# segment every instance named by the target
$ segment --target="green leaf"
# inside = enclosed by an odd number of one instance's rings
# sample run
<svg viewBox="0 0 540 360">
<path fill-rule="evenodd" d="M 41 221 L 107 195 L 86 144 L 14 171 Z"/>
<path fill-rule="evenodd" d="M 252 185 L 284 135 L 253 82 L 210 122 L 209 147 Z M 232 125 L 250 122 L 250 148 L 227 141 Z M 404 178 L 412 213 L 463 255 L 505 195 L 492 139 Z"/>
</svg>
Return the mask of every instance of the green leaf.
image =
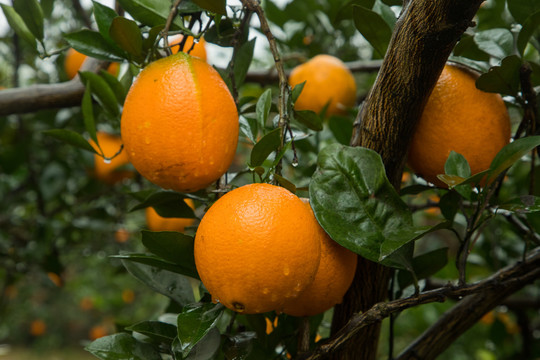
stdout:
<svg viewBox="0 0 540 360">
<path fill-rule="evenodd" d="M 261 138 L 254 146 L 251 152 L 250 159 L 250 167 L 256 167 L 262 165 L 269 155 L 279 147 L 281 143 L 281 128 L 276 128 Z"/>
<path fill-rule="evenodd" d="M 244 331 L 246 332 L 241 332 L 234 335 L 226 335 L 225 341 L 222 347 L 222 349 L 227 359 L 240 359 L 238 360 L 246 359 L 251 352 L 253 347 L 253 343 L 257 338 L 257 333 L 253 331 Z M 264 328 L 262 329 L 261 334 L 265 334 L 265 324 L 263 324 Z"/>
<path fill-rule="evenodd" d="M 160 25 L 153 27 L 148 31 L 148 35 L 147 37 L 143 39 L 143 49 L 144 51 L 148 51 L 153 46 L 164 27 L 164 25 Z"/>
<path fill-rule="evenodd" d="M 461 198 L 457 192 L 453 191 L 449 191 L 440 198 L 439 205 L 441 212 L 445 219 L 449 221 L 453 221 L 456 215 L 460 208 Z"/>
<path fill-rule="evenodd" d="M 297 188 L 296 187 L 293 183 L 282 176 L 278 174 L 274 174 L 274 177 L 278 182 L 281 186 L 289 190 L 290 192 L 295 193 L 296 193 Z"/>
<path fill-rule="evenodd" d="M 80 73 L 81 78 L 85 84 L 90 84 L 93 94 L 95 94 L 99 102 L 108 112 L 114 116 L 118 116 L 120 113 L 117 99 L 115 94 L 106 81 L 99 75 L 92 72 L 85 71 Z"/>
<path fill-rule="evenodd" d="M 185 359 L 188 360 L 205 360 L 214 359 L 214 356 L 219 349 L 221 345 L 221 335 L 217 327 L 213 327 L 208 332 L 202 339 L 198 341 L 195 345 L 190 351 L 188 355 Z M 172 349 L 174 351 L 178 349 L 181 353 L 181 346 Z M 180 345 L 180 341 L 175 342 Z"/>
<path fill-rule="evenodd" d="M 91 86 L 89 83 L 86 87 L 83 97 L 81 107 L 84 122 L 86 131 L 88 132 L 92 140 L 97 144 L 98 144 L 96 133 L 96 129 L 93 111 L 93 107 L 91 93 Z"/>
<path fill-rule="evenodd" d="M 491 29 L 478 32 L 474 35 L 474 40 L 480 49 L 492 56 L 499 59 L 503 59 L 513 53 L 514 40 L 511 31 L 502 27 L 497 29 Z"/>
<path fill-rule="evenodd" d="M 521 60 L 516 54 L 503 59 L 500 66 L 493 66 L 488 72 L 481 75 L 476 82 L 476 87 L 481 90 L 488 92 L 499 93 L 504 95 L 517 96 L 520 86 L 519 73 L 521 65 Z"/>
<path fill-rule="evenodd" d="M 43 131 L 44 134 L 66 143 L 73 146 L 89 151 L 93 153 L 97 153 L 96 151 L 88 142 L 83 136 L 78 133 L 71 130 L 61 129 L 52 129 Z"/>
<path fill-rule="evenodd" d="M 4 4 L 0 4 L 1 7 L 10 27 L 14 30 L 16 34 L 29 43 L 32 47 L 36 47 L 36 38 L 28 28 L 25 23 L 21 16 L 17 13 L 13 7 Z"/>
<path fill-rule="evenodd" d="M 160 269 L 155 267 L 131 261 L 122 260 L 123 265 L 128 271 L 132 275 L 157 292 L 166 296 L 183 306 L 194 302 L 195 300 L 191 284 L 188 278 L 169 271 Z"/>
<path fill-rule="evenodd" d="M 177 192 L 169 191 L 158 191 L 150 194 L 146 199 L 129 210 L 130 212 L 142 209 L 148 207 L 153 207 L 159 215 L 164 217 L 185 218 L 194 218 L 195 216 L 193 210 L 184 200 L 186 196 Z"/>
<path fill-rule="evenodd" d="M 375 3 L 375 0 L 351 0 L 346 3 L 337 11 L 336 15 L 333 20 L 333 23 L 336 24 L 344 20 L 353 18 L 353 6 L 359 6 L 363 7 L 367 9 L 372 9 Z"/>
<path fill-rule="evenodd" d="M 114 93 L 115 97 L 120 105 L 123 105 L 128 91 L 117 78 L 117 77 L 102 69 L 99 74 L 101 78 L 106 81 L 108 85 Z"/>
<path fill-rule="evenodd" d="M 440 248 L 420 255 L 413 258 L 413 269 L 417 280 L 425 279 L 433 275 L 443 268 L 448 262 L 448 248 Z M 405 271 L 400 271 L 398 274 L 399 289 L 403 289 L 410 285 L 414 282 L 413 278 L 409 272 Z"/>
<path fill-rule="evenodd" d="M 111 24 L 109 31 L 110 37 L 115 41 L 118 46 L 129 54 L 133 56 L 134 60 L 140 63 L 143 61 L 143 41 L 141 31 L 138 26 L 137 23 L 124 17 L 119 16 L 114 18 Z"/>
<path fill-rule="evenodd" d="M 135 253 L 130 253 L 126 254 L 111 256 L 114 258 L 135 262 L 141 264 L 148 265 L 160 269 L 169 271 L 177 274 L 184 275 L 197 279 L 200 279 L 197 273 L 188 267 L 184 266 L 180 266 L 174 263 L 165 260 L 160 257 L 154 255 Z"/>
<path fill-rule="evenodd" d="M 206 32 L 205 37 L 206 41 L 223 47 L 227 47 L 232 46 L 232 42 L 235 40 L 235 36 L 237 31 L 235 25 L 231 19 L 224 19 L 217 22 Z"/>
<path fill-rule="evenodd" d="M 177 336 L 177 329 L 174 325 L 158 321 L 143 321 L 130 326 L 125 328 L 125 330 L 130 331 L 136 332 L 147 336 L 152 339 L 158 342 L 166 343 L 170 345 Z"/>
<path fill-rule="evenodd" d="M 313 111 L 309 110 L 296 110 L 292 113 L 294 114 L 294 119 L 296 120 L 310 129 L 316 131 L 323 131 L 323 120 L 318 114 Z"/>
<path fill-rule="evenodd" d="M 306 81 L 303 82 L 298 84 L 293 87 L 291 94 L 291 98 L 290 98 L 293 103 L 296 102 L 300 95 L 306 83 Z"/>
<path fill-rule="evenodd" d="M 226 15 L 226 0 L 192 0 L 193 2 L 202 8 L 210 12 L 212 12 L 221 15 Z"/>
<path fill-rule="evenodd" d="M 538 212 L 540 211 L 540 197 L 535 196 L 531 195 L 524 195 L 510 201 L 509 202 L 499 206 L 499 208 L 516 213 L 523 214 Z"/>
<path fill-rule="evenodd" d="M 509 10 L 511 14 L 518 23 L 524 25 L 527 20 L 531 14 L 535 14 L 536 12 L 540 11 L 540 3 L 536 0 L 510 0 L 506 2 Z"/>
<path fill-rule="evenodd" d="M 13 7 L 20 16 L 29 30 L 35 37 L 38 41 L 42 42 L 44 38 L 44 17 L 42 9 L 39 2 L 36 0 L 13 0 Z"/>
<path fill-rule="evenodd" d="M 519 32 L 516 45 L 518 50 L 519 54 L 523 56 L 527 45 L 529 41 L 534 34 L 540 27 L 540 8 L 538 10 L 527 18 L 523 23 L 522 29 Z"/>
<path fill-rule="evenodd" d="M 114 18 L 118 17 L 118 14 L 112 9 L 94 0 L 93 3 L 93 8 L 94 16 L 99 32 L 103 37 L 104 39 L 112 41 L 109 34 L 109 30 L 111 26 L 112 22 Z"/>
<path fill-rule="evenodd" d="M 121 50 L 115 46 L 110 44 L 99 32 L 84 29 L 82 30 L 64 35 L 64 39 L 76 50 L 88 56 L 107 61 L 119 62 L 123 60 L 125 56 Z"/>
<path fill-rule="evenodd" d="M 186 306 L 178 316 L 177 321 L 179 349 L 183 357 L 186 357 L 190 352 L 193 347 L 207 335 L 209 331 L 215 328 L 218 319 L 223 312 L 224 307 L 220 304 L 216 305 L 211 303 L 199 303 Z"/>
<path fill-rule="evenodd" d="M 392 31 L 390 27 L 379 14 L 362 6 L 355 6 L 353 8 L 353 17 L 355 26 L 366 40 L 372 45 L 375 51 L 380 57 L 384 57 L 392 34 Z"/>
<path fill-rule="evenodd" d="M 243 84 L 250 65 L 252 61 L 256 38 L 251 39 L 253 40 L 248 41 L 241 46 L 238 51 L 234 60 L 234 69 L 235 85 L 238 87 Z"/>
<path fill-rule="evenodd" d="M 404 233 L 410 234 L 416 230 L 412 228 L 412 215 L 406 204 L 402 200 L 387 179 L 381 158 L 377 153 L 369 149 L 332 144 L 324 148 L 320 153 L 318 159 L 318 167 L 311 180 L 309 191 L 311 204 L 318 221 L 331 238 L 350 250 L 372 261 L 379 262 L 381 258 L 381 245 L 387 241 L 388 248 L 398 249 L 413 239 L 395 239 L 399 234 Z M 385 251 L 384 256 L 391 250 Z"/>
<path fill-rule="evenodd" d="M 464 179 L 471 177 L 471 172 L 470 167 L 468 162 L 464 156 L 455 152 L 452 150 L 445 164 L 445 171 L 446 175 L 457 176 Z M 465 185 L 460 186 L 456 186 L 454 189 L 467 199 L 470 199 L 472 191 L 472 187 Z M 445 177 L 447 181 L 450 179 Z M 455 186 L 454 184 L 451 185 Z"/>
<path fill-rule="evenodd" d="M 142 231 L 142 243 L 149 251 L 156 255 L 185 269 L 185 273 L 189 273 L 196 276 L 197 272 L 194 257 L 194 238 L 178 232 L 168 231 L 160 232 Z"/>
<path fill-rule="evenodd" d="M 140 342 L 127 333 L 121 333 L 99 338 L 88 345 L 85 349 L 98 358 L 104 360 L 122 360 L 126 359 L 135 360 L 162 360 L 161 356 L 158 350 L 153 346 L 149 344 Z"/>
<path fill-rule="evenodd" d="M 256 119 L 243 116 L 239 116 L 239 126 L 241 134 L 248 138 L 252 143 L 256 143 L 257 136 L 258 132 L 258 126 L 257 121 Z"/>
<path fill-rule="evenodd" d="M 147 26 L 152 27 L 159 25 L 164 25 L 166 22 L 171 10 L 171 1 L 141 0 L 118 0 L 123 9 L 128 13 L 136 20 Z M 170 30 L 178 30 L 185 29 L 180 19 L 177 17 L 172 22 Z"/>
<path fill-rule="evenodd" d="M 328 122 L 328 126 L 333 135 L 338 142 L 344 145 L 349 145 L 352 135 L 353 127 L 353 123 L 350 118 L 338 116 L 332 116 Z"/>
<path fill-rule="evenodd" d="M 264 128 L 267 123 L 267 120 L 271 109 L 272 101 L 272 92 L 271 87 L 265 91 L 261 95 L 258 100 L 256 106 L 256 115 L 258 124 L 261 129 L 265 129 Z"/>
<path fill-rule="evenodd" d="M 519 139 L 512 142 L 505 146 L 494 158 L 490 166 L 488 174 L 488 183 L 496 178 L 501 173 L 510 167 L 533 149 L 540 146 L 540 136 L 532 136 Z"/>
</svg>

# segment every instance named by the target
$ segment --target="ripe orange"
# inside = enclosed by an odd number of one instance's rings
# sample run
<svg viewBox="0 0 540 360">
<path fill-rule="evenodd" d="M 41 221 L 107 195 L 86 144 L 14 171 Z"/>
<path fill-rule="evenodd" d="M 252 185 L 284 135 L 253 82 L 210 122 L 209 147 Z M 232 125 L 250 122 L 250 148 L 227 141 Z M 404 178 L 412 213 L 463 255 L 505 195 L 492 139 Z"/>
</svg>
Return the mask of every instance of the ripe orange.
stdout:
<svg viewBox="0 0 540 360">
<path fill-rule="evenodd" d="M 184 45 L 183 50 L 185 52 L 192 56 L 200 58 L 206 61 L 207 57 L 206 48 L 206 42 L 202 36 L 193 46 L 194 41 L 192 36 L 188 36 Z M 177 54 L 180 48 L 180 44 L 183 38 L 183 35 L 175 35 L 170 38 L 169 43 L 172 53 Z"/>
<path fill-rule="evenodd" d="M 129 162 L 125 149 L 123 149 L 120 153 L 110 160 L 107 160 L 96 154 L 94 154 L 94 174 L 97 179 L 109 184 L 113 184 L 134 176 L 134 172 L 129 170 L 119 170 L 118 168 L 128 164 Z M 118 136 L 102 132 L 98 132 L 97 135 L 98 142 L 106 157 L 112 157 L 120 151 L 122 144 L 122 139 Z M 91 145 L 99 152 L 98 148 L 94 142 L 90 140 Z"/>
<path fill-rule="evenodd" d="M 185 228 L 194 224 L 195 219 L 191 218 L 169 218 L 160 216 L 152 207 L 146 207 L 146 219 L 148 227 L 151 231 L 173 231 L 184 232 Z M 188 198 L 184 201 L 194 210 L 195 206 L 192 200 Z"/>
<path fill-rule="evenodd" d="M 352 282 L 355 274 L 357 263 L 357 255 L 353 252 L 343 247 L 329 237 L 322 227 L 318 226 L 317 231 L 317 237 L 321 243 L 321 255 L 320 264 L 314 280 L 298 297 L 289 301 L 285 306 L 283 312 L 289 315 L 301 317 L 304 316 L 313 316 L 324 312 L 342 301 L 342 299 Z M 312 214 L 312 212 L 309 202 L 305 199 L 306 206 Z"/>
<path fill-rule="evenodd" d="M 500 95 L 481 91 L 475 87 L 476 75 L 462 66 L 446 65 L 426 105 L 412 140 L 408 158 L 408 164 L 414 171 L 428 181 L 437 185 L 447 187 L 444 183 L 437 178 L 437 174 L 444 174 L 444 165 L 449 155 L 452 150 L 463 155 L 469 162 L 472 174 L 488 169 L 495 155 L 509 142 L 511 129 L 510 118 L 506 107 Z"/>
<path fill-rule="evenodd" d="M 87 56 L 79 52 L 72 48 L 70 48 L 67 52 L 65 56 L 64 64 L 64 68 L 66 73 L 70 79 L 74 78 L 83 64 L 87 57 Z M 118 74 L 119 68 L 119 63 L 111 63 L 107 69 L 109 73 L 115 76 Z"/>
<path fill-rule="evenodd" d="M 283 188 L 267 184 L 256 184 L 244 185 L 228 193 L 215 202 L 204 216 L 197 230 L 194 247 L 195 261 L 199 275 L 203 283 L 214 298 L 230 309 L 248 314 L 268 312 L 274 310 L 280 312 L 287 301 L 299 295 L 313 280 L 320 262 L 320 242 L 317 236 L 318 223 L 304 203 L 295 195 Z"/>
<path fill-rule="evenodd" d="M 102 337 L 107 336 L 108 334 L 107 328 L 103 325 L 96 325 L 90 329 L 88 335 L 90 340 L 95 340 Z"/>
<path fill-rule="evenodd" d="M 329 103 L 326 113 L 327 116 L 342 114 L 349 108 L 355 106 L 356 96 L 356 85 L 355 80 L 351 72 L 341 60 L 335 57 L 328 55 L 318 55 L 304 63 L 299 65 L 292 70 L 289 78 L 289 83 L 293 87 L 301 83 L 306 82 L 301 94 L 295 103 L 295 109 L 300 110 L 311 110 L 319 114 L 325 106 Z"/>
<path fill-rule="evenodd" d="M 40 319 L 35 319 L 37 320 L 32 321 L 30 325 L 30 334 L 33 336 L 38 337 L 44 335 L 46 332 L 47 327 L 45 322 L 44 321 Z"/>
<path fill-rule="evenodd" d="M 127 229 L 123 228 L 120 228 L 116 230 L 114 236 L 116 242 L 120 243 L 124 243 L 128 241 L 130 237 L 130 233 Z"/>
<path fill-rule="evenodd" d="M 121 122 L 121 131 L 126 151 L 132 164 L 142 175 L 155 184 L 165 188 L 183 192 L 191 192 L 205 188 L 226 172 L 234 157 L 237 145 L 239 128 L 238 115 L 235 103 L 226 85 L 216 70 L 201 59 L 180 52 L 174 55 L 155 61 L 142 70 L 131 87 L 125 101 Z"/>
</svg>

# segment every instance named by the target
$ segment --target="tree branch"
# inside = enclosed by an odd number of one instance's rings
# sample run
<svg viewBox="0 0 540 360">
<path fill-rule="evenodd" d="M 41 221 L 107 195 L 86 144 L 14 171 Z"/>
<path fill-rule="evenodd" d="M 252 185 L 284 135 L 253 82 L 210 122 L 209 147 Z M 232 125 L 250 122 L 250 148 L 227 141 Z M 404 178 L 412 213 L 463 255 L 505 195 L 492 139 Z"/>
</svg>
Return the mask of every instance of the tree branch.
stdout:
<svg viewBox="0 0 540 360">
<path fill-rule="evenodd" d="M 337 334 L 328 341 L 320 346 L 311 354 L 301 358 L 308 360 L 324 359 L 343 347 L 349 342 L 363 329 L 373 324 L 379 323 L 391 314 L 424 304 L 436 302 L 443 302 L 448 299 L 465 298 L 455 306 L 468 315 L 456 316 L 452 310 L 443 316 L 436 324 L 445 328 L 445 331 L 434 331 L 430 329 L 417 341 L 401 354 L 397 359 L 433 359 L 438 355 L 462 333 L 461 329 L 455 332 L 450 331 L 460 327 L 462 323 L 476 323 L 485 313 L 484 308 L 479 312 L 477 306 L 480 301 L 490 303 L 493 307 L 509 296 L 535 280 L 540 279 L 540 246 L 529 253 L 525 261 L 505 267 L 484 280 L 466 286 L 454 286 L 450 285 L 420 293 L 419 295 L 387 302 L 378 303 L 365 312 L 356 314 L 351 319 Z"/>
<path fill-rule="evenodd" d="M 452 50 L 463 33 L 472 23 L 472 19 L 483 0 L 415 0 L 405 2 L 401 15 L 396 24 L 384 59 L 376 80 L 355 122 L 351 142 L 351 146 L 362 146 L 375 150 L 381 155 L 386 171 L 387 176 L 395 188 L 399 189 L 402 173 L 411 139 L 425 104 Z M 386 298 L 389 278 L 389 269 L 359 257 L 359 264 L 354 282 L 340 305 L 334 310 L 333 332 L 343 326 L 353 313 L 363 311 Z M 377 346 L 380 324 L 365 328 L 343 351 L 332 356 L 336 359 L 357 359 L 368 360 L 376 358 Z"/>
</svg>

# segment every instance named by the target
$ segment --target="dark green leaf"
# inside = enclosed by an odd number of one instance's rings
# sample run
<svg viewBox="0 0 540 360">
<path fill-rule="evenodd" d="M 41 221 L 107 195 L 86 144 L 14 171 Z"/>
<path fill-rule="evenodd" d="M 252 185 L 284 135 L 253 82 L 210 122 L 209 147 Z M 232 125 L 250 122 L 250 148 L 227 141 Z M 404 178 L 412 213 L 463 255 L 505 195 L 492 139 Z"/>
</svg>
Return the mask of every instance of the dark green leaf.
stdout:
<svg viewBox="0 0 540 360">
<path fill-rule="evenodd" d="M 81 72 L 80 75 L 83 80 L 86 84 L 90 84 L 93 94 L 95 94 L 98 101 L 108 112 L 114 116 L 118 116 L 120 112 L 118 105 L 118 101 L 113 90 L 110 87 L 107 82 L 99 75 L 92 72 Z"/>
<path fill-rule="evenodd" d="M 123 264 L 129 273 L 157 292 L 163 294 L 176 302 L 182 306 L 195 302 L 192 286 L 189 279 L 176 273 L 161 269 L 151 266 L 131 261 L 122 260 Z"/>
<path fill-rule="evenodd" d="M 1 7 L 11 29 L 13 29 L 17 35 L 29 43 L 32 47 L 36 47 L 36 38 L 28 28 L 25 23 L 21 16 L 17 13 L 13 7 L 4 4 L 0 4 Z"/>
<path fill-rule="evenodd" d="M 139 0 L 118 0 L 123 9 L 131 15 L 136 20 L 147 26 L 152 27 L 165 24 L 171 10 L 171 1 Z M 170 30 L 178 30 L 185 29 L 180 19 L 177 16 L 172 23 Z"/>
<path fill-rule="evenodd" d="M 140 342 L 127 333 L 121 333 L 99 338 L 88 345 L 85 349 L 100 359 L 105 360 L 123 360 L 127 359 L 132 360 L 162 360 L 161 356 L 156 348 L 152 345 Z"/>
<path fill-rule="evenodd" d="M 518 198 L 512 200 L 498 207 L 500 208 L 509 211 L 522 214 L 523 213 L 532 213 L 540 211 L 540 198 L 532 195 L 525 195 Z"/>
<path fill-rule="evenodd" d="M 142 231 L 142 243 L 152 253 L 166 260 L 176 264 L 186 269 L 186 272 L 197 274 L 194 257 L 194 238 L 178 232 L 169 231 L 160 232 Z"/>
<path fill-rule="evenodd" d="M 198 303 L 185 306 L 182 312 L 178 315 L 177 322 L 179 343 L 178 345 L 183 357 L 186 357 L 194 346 L 206 336 L 210 330 L 214 328 L 220 315 L 222 314 L 224 308 L 221 304 L 216 305 L 211 303 Z"/>
<path fill-rule="evenodd" d="M 160 191 L 151 193 L 144 201 L 130 209 L 130 212 L 142 209 L 148 207 L 153 207 L 159 215 L 164 217 L 187 218 L 194 218 L 195 216 L 192 208 L 184 201 L 185 195 L 171 191 Z"/>
<path fill-rule="evenodd" d="M 237 31 L 233 22 L 229 19 L 225 19 L 220 21 L 213 26 L 206 32 L 205 37 L 206 41 L 220 46 L 227 47 L 232 46 L 232 42 L 235 38 L 236 32 Z"/>
<path fill-rule="evenodd" d="M 143 321 L 128 327 L 127 326 L 125 330 L 131 331 L 135 332 L 140 333 L 149 337 L 156 341 L 166 343 L 170 345 L 177 335 L 177 329 L 174 325 L 158 321 Z"/>
<path fill-rule="evenodd" d="M 192 0 L 193 2 L 202 8 L 210 12 L 211 12 L 222 15 L 226 15 L 226 0 Z"/>
<path fill-rule="evenodd" d="M 391 29 L 393 29 L 397 20 L 396 14 L 394 12 L 389 6 L 385 4 L 381 1 L 376 1 L 372 9 L 375 12 L 381 15 L 381 16 L 385 21 Z"/>
<path fill-rule="evenodd" d="M 159 26 L 152 27 L 148 32 L 148 37 L 144 38 L 143 41 L 143 49 L 144 51 L 148 51 L 151 47 L 153 47 L 160 34 L 164 27 L 164 25 L 157 25 Z"/>
<path fill-rule="evenodd" d="M 122 84 L 117 78 L 117 77 L 107 72 L 108 71 L 101 70 L 99 74 L 102 79 L 105 80 L 113 92 L 118 102 L 118 104 L 123 105 L 127 92 L 126 88 Z"/>
<path fill-rule="evenodd" d="M 99 32 L 84 29 L 82 30 L 64 35 L 64 39 L 68 42 L 70 46 L 81 53 L 101 60 L 117 62 L 124 60 L 124 55 L 120 49 L 110 44 Z"/>
<path fill-rule="evenodd" d="M 514 42 L 512 33 L 508 29 L 502 28 L 497 29 L 491 29 L 478 32 L 475 34 L 474 39 L 479 48 L 488 54 L 500 60 L 513 53 L 513 48 Z"/>
<path fill-rule="evenodd" d="M 455 216 L 459 210 L 461 198 L 457 192 L 453 191 L 449 191 L 440 198 L 439 205 L 441 212 L 445 219 L 449 221 L 453 221 Z"/>
<path fill-rule="evenodd" d="M 372 9 L 374 4 L 375 4 L 375 0 L 351 0 L 344 4 L 337 12 L 335 17 L 332 21 L 336 24 L 346 19 L 351 19 L 353 16 L 353 6 L 361 6 L 367 9 Z"/>
<path fill-rule="evenodd" d="M 533 35 L 540 27 L 540 8 L 538 11 L 529 16 L 525 21 L 518 35 L 517 42 L 517 48 L 520 55 L 524 54 L 526 47 L 530 39 Z"/>
<path fill-rule="evenodd" d="M 82 113 L 86 131 L 88 132 L 92 140 L 97 144 L 98 144 L 96 133 L 96 129 L 93 111 L 93 107 L 91 93 L 91 86 L 89 83 L 86 87 L 85 92 L 83 96 L 81 108 Z"/>
<path fill-rule="evenodd" d="M 476 84 L 477 88 L 487 92 L 500 93 L 504 95 L 517 96 L 520 86 L 519 79 L 519 71 L 521 64 L 521 59 L 516 55 L 512 55 L 502 60 L 501 65 L 492 67 L 488 72 L 483 74 L 477 79 Z"/>
<path fill-rule="evenodd" d="M 505 3 L 507 3 L 508 9 L 516 21 L 521 24 L 524 25 L 526 21 L 531 15 L 536 13 L 536 12 L 540 11 L 540 3 L 536 0 L 509 0 Z"/>
<path fill-rule="evenodd" d="M 236 334 L 233 336 L 227 336 L 224 344 L 222 348 L 225 355 L 227 359 L 235 359 L 242 360 L 246 359 L 251 352 L 253 347 L 253 342 L 257 337 L 257 333 L 253 331 L 243 332 Z M 265 327 L 262 331 L 263 334 L 265 334 Z"/>
<path fill-rule="evenodd" d="M 154 255 L 143 254 L 137 253 L 132 253 L 128 254 L 125 254 L 113 256 L 115 258 L 132 261 L 141 264 L 148 265 L 154 267 L 158 269 L 166 270 L 174 273 L 188 276 L 197 279 L 199 278 L 197 272 L 190 268 L 185 266 L 181 266 L 163 259 Z"/>
<path fill-rule="evenodd" d="M 109 32 L 113 19 L 117 17 L 118 15 L 114 10 L 96 1 L 93 1 L 93 8 L 94 16 L 99 32 L 103 37 L 104 39 L 108 40 L 112 40 L 110 37 Z"/>
<path fill-rule="evenodd" d="M 239 125 L 241 134 L 242 134 L 248 138 L 252 143 L 256 143 L 257 136 L 258 132 L 258 125 L 256 119 L 250 118 L 244 116 L 240 116 L 239 119 Z"/>
<path fill-rule="evenodd" d="M 267 120 L 269 115 L 272 103 L 272 93 L 271 88 L 268 88 L 259 98 L 256 105 L 256 115 L 258 124 L 261 129 L 264 129 L 265 125 L 267 124 Z"/>
<path fill-rule="evenodd" d="M 208 332 L 191 350 L 185 360 L 207 360 L 214 359 L 214 356 L 220 347 L 221 343 L 221 335 L 217 327 L 213 327 Z M 177 342 L 180 344 L 180 341 Z M 181 346 L 180 351 L 181 353 Z"/>
<path fill-rule="evenodd" d="M 293 103 L 296 102 L 300 95 L 305 85 L 306 81 L 303 82 L 298 84 L 293 87 L 291 94 L 291 99 Z"/>
<path fill-rule="evenodd" d="M 52 137 L 71 145 L 91 152 L 96 154 L 96 151 L 88 142 L 83 136 L 78 133 L 71 130 L 61 129 L 52 129 L 50 130 L 43 131 L 44 134 Z"/>
<path fill-rule="evenodd" d="M 434 190 L 432 186 L 418 184 L 414 184 L 403 188 L 400 191 L 400 195 L 416 195 L 422 192 L 430 190 Z"/>
<path fill-rule="evenodd" d="M 332 116 L 328 122 L 328 126 L 335 138 L 338 142 L 344 145 L 349 145 L 352 135 L 353 128 L 353 124 L 350 118 L 338 116 Z"/>
<path fill-rule="evenodd" d="M 41 42 L 44 38 L 44 32 L 43 28 L 44 22 L 44 17 L 42 9 L 39 2 L 36 0 L 13 0 L 13 7 L 20 16 L 31 33 Z"/>
<path fill-rule="evenodd" d="M 119 16 L 114 18 L 109 30 L 110 37 L 115 41 L 118 46 L 129 54 L 133 56 L 134 60 L 141 63 L 143 59 L 143 44 L 142 35 L 137 23 L 124 17 Z"/>
<path fill-rule="evenodd" d="M 250 65 L 252 61 L 254 49 L 256 38 L 253 39 L 245 43 L 240 47 L 234 60 L 234 71 L 235 83 L 237 87 L 243 84 Z"/>
<path fill-rule="evenodd" d="M 496 156 L 491 163 L 488 175 L 488 182 L 493 180 L 501 173 L 510 167 L 516 162 L 533 149 L 538 146 L 540 146 L 540 136 L 530 136 L 532 137 L 527 137 L 516 140 L 505 146 Z"/>
<path fill-rule="evenodd" d="M 433 275 L 443 268 L 448 263 L 448 248 L 440 248 L 418 256 L 414 257 L 413 262 L 413 269 L 417 279 L 418 280 L 427 278 Z M 399 271 L 398 278 L 399 288 L 403 289 L 414 282 L 413 278 L 409 272 L 405 271 Z"/>
<path fill-rule="evenodd" d="M 386 52 L 392 33 L 391 27 L 386 23 L 380 15 L 373 11 L 364 7 L 355 5 L 353 8 L 353 16 L 355 25 L 364 38 L 369 42 L 379 56 L 383 57 Z"/>
<path fill-rule="evenodd" d="M 251 152 L 250 161 L 250 167 L 256 167 L 262 165 L 269 155 L 279 147 L 281 143 L 281 128 L 277 128 L 268 133 L 257 142 L 254 146 Z"/>
<path fill-rule="evenodd" d="M 310 129 L 316 131 L 323 131 L 323 121 L 321 117 L 316 113 L 310 110 L 294 110 L 294 119 L 296 120 Z"/>
<path fill-rule="evenodd" d="M 375 152 L 366 148 L 350 147 L 334 144 L 326 147 L 320 152 L 318 160 L 318 167 L 312 178 L 309 188 L 310 199 L 316 218 L 331 238 L 350 250 L 372 261 L 379 262 L 381 258 L 381 246 L 385 241 L 390 240 L 388 249 L 392 248 L 397 249 L 412 240 L 408 238 L 401 241 L 395 237 L 397 233 L 409 232 L 412 227 L 412 215 L 406 204 L 402 200 L 387 179 L 381 157 Z"/>
</svg>

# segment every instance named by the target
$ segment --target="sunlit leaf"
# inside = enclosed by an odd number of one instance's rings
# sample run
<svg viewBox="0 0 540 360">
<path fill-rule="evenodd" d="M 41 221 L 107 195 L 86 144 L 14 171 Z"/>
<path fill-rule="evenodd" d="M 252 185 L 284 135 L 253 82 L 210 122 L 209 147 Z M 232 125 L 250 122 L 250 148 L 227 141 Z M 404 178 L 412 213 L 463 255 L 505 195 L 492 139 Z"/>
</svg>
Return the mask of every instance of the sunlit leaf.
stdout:
<svg viewBox="0 0 540 360">
<path fill-rule="evenodd" d="M 194 257 L 194 238 L 178 232 L 170 231 L 157 232 L 147 231 L 142 231 L 142 243 L 149 251 L 156 255 L 181 267 L 186 269 L 186 272 L 194 275 L 197 274 Z"/>
<path fill-rule="evenodd" d="M 498 29 L 491 29 L 478 32 L 474 35 L 474 40 L 480 49 L 492 56 L 496 58 L 502 59 L 512 54 L 514 42 L 512 33 L 508 29 L 500 28 Z"/>
<path fill-rule="evenodd" d="M 254 146 L 251 152 L 250 161 L 250 167 L 254 167 L 262 165 L 269 155 L 273 152 L 280 146 L 281 142 L 281 128 L 277 128 L 268 133 L 257 142 Z"/>
<path fill-rule="evenodd" d="M 218 320 L 223 311 L 224 307 L 220 304 L 216 305 L 211 303 L 199 303 L 185 306 L 182 312 L 178 315 L 177 322 L 179 346 L 180 351 L 184 357 L 188 355 L 193 347 L 200 341 L 215 327 Z"/>
</svg>

